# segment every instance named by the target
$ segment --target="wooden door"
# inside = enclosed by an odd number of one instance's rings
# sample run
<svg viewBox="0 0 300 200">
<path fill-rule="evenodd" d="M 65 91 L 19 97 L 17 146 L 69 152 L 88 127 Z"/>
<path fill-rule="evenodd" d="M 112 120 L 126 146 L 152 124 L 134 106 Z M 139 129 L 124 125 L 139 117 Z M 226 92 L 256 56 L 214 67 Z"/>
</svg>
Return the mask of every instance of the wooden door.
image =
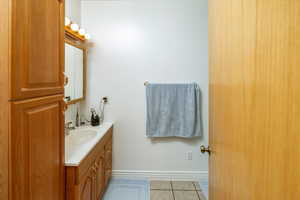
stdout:
<svg viewBox="0 0 300 200">
<path fill-rule="evenodd" d="M 55 95 L 55 96 L 39 98 L 11 103 L 12 114 L 11 119 L 12 128 L 11 133 L 11 182 L 12 190 L 10 200 L 64 200 L 64 119 L 62 111 L 62 103 L 63 95 Z"/>
<path fill-rule="evenodd" d="M 12 17 L 11 26 L 11 96 L 11 100 L 16 100 L 61 93 L 64 91 L 63 85 L 64 55 L 64 5 L 63 0 L 11 0 Z"/>
<path fill-rule="evenodd" d="M 209 0 L 210 68 L 210 145 L 212 152 L 210 159 L 210 200 L 300 200 L 300 82 L 300 0 L 258 0 L 254 1 L 232 0 Z"/>
<path fill-rule="evenodd" d="M 9 124 L 10 108 L 8 100 L 9 98 L 9 61 L 10 63 L 9 54 L 9 17 L 8 13 L 9 7 L 9 0 L 0 0 L 0 200 L 7 200 L 9 197 L 9 152 L 9 140 L 10 136 L 9 129 L 10 131 Z"/>
</svg>

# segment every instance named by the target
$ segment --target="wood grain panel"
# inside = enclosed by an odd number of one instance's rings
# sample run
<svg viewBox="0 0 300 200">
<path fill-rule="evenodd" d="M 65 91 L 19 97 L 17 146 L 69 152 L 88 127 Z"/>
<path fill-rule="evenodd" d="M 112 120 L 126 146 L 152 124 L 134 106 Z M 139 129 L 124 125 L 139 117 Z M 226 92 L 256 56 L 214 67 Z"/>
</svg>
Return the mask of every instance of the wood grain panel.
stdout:
<svg viewBox="0 0 300 200">
<path fill-rule="evenodd" d="M 12 100 L 29 98 L 54 94 L 63 93 L 64 50 L 64 25 L 63 23 L 64 13 L 63 9 L 64 5 L 61 1 L 55 0 L 45 0 L 41 1 L 37 0 L 24 0 L 20 1 L 16 0 L 12 0 L 12 61 L 11 76 L 12 88 Z"/>
<path fill-rule="evenodd" d="M 300 56 L 300 1 L 294 0 L 260 0 L 254 1 L 232 0 L 210 0 L 209 4 L 210 68 L 210 145 L 213 151 L 210 158 L 210 200 L 217 200 L 264 200 L 268 199 L 277 200 L 287 199 L 292 200 L 300 200 L 300 159 L 300 150 L 299 146 L 300 142 Z"/>
<path fill-rule="evenodd" d="M 92 170 L 90 170 L 84 178 L 82 183 L 81 183 L 79 187 L 80 187 L 80 200 L 96 200 L 96 196 L 95 189 L 96 185 L 95 184 L 95 178 L 94 171 Z"/>
<path fill-rule="evenodd" d="M 107 132 L 101 139 L 91 152 L 88 154 L 76 169 L 76 184 L 80 183 L 82 178 L 86 173 L 90 167 L 91 166 L 94 164 L 96 158 L 100 155 L 105 151 L 104 148 L 106 145 L 106 144 L 112 136 L 113 132 L 113 128 L 110 128 Z"/>
<path fill-rule="evenodd" d="M 95 174 L 96 182 L 96 186 L 95 191 L 96 195 L 96 199 L 101 199 L 101 198 L 103 194 L 105 189 L 105 184 L 104 186 L 105 180 L 105 172 L 104 174 L 105 169 L 104 164 L 105 166 L 104 157 L 104 151 L 102 151 L 102 152 L 98 157 L 96 161 L 96 176 Z"/>
<path fill-rule="evenodd" d="M 22 101 L 12 103 L 12 118 L 13 122 L 12 131 L 12 151 L 11 155 L 12 159 L 12 167 L 11 178 L 13 183 L 12 188 L 12 194 L 11 199 L 26 200 L 62 200 L 64 197 L 64 158 L 63 154 L 64 150 L 64 141 L 62 136 L 64 136 L 63 127 L 64 118 L 62 114 L 63 102 L 62 103 L 63 95 L 58 95 L 47 97 Z"/>
<path fill-rule="evenodd" d="M 112 136 L 111 134 L 108 140 L 106 146 L 105 144 L 104 166 L 105 164 L 104 168 L 105 172 L 105 186 L 107 186 L 109 182 L 112 175 Z"/>
<path fill-rule="evenodd" d="M 9 27 L 9 19 L 10 21 L 9 12 L 9 0 L 0 0 L 0 92 L 0 152 L 0 200 L 8 200 L 9 196 L 9 143 L 10 145 L 9 138 L 9 117 L 10 115 L 8 98 L 9 100 L 9 64 L 10 66 L 9 51 L 10 48 L 9 43 L 9 36 L 10 32 Z"/>
</svg>

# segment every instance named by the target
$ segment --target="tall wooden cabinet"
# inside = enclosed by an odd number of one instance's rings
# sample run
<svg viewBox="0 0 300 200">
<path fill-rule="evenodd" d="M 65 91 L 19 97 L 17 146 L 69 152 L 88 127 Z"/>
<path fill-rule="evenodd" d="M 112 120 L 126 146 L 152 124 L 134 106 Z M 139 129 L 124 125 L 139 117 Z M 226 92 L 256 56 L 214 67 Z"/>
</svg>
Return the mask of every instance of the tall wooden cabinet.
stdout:
<svg viewBox="0 0 300 200">
<path fill-rule="evenodd" d="M 12 121 L 11 132 L 11 174 L 12 188 L 11 199 L 16 200 L 38 200 L 42 199 L 53 200 L 60 200 L 63 194 L 64 182 L 63 180 L 64 172 L 63 168 L 64 164 L 63 156 L 64 152 L 62 148 L 63 147 L 64 127 L 63 128 L 64 121 L 62 113 L 62 101 L 63 95 L 56 95 L 52 96 L 12 102 L 11 109 L 11 117 Z"/>
<path fill-rule="evenodd" d="M 63 100 L 64 86 L 63 74 L 64 70 L 64 0 L 0 0 L 0 108 L 0 200 L 64 200 L 64 116 L 63 112 L 64 104 Z"/>
<path fill-rule="evenodd" d="M 42 96 L 63 93 L 64 89 L 63 84 L 64 58 L 64 16 L 64 5 L 61 0 L 45 0 L 41 1 L 37 0 L 11 0 L 12 7 L 11 14 L 12 23 L 11 24 L 11 95 L 11 99 L 15 100 Z"/>
</svg>

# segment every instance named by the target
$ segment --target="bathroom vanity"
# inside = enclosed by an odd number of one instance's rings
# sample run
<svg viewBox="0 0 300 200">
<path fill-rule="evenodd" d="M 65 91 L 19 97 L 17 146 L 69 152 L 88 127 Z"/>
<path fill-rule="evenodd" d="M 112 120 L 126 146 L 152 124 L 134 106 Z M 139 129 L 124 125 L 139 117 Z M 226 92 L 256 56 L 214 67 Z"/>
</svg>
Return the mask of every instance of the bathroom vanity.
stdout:
<svg viewBox="0 0 300 200">
<path fill-rule="evenodd" d="M 65 140 L 65 161 L 66 183 L 66 200 L 97 200 L 101 199 L 110 180 L 112 172 L 112 147 L 113 123 L 103 123 L 103 125 L 96 127 L 87 126 L 78 128 L 70 132 L 70 133 Z"/>
<path fill-rule="evenodd" d="M 67 105 L 67 109 L 65 113 L 65 182 L 66 192 L 65 196 L 67 200 L 100 200 L 102 197 L 109 182 L 112 172 L 112 145 L 113 123 L 104 123 L 101 125 L 96 127 L 88 126 L 79 126 L 83 123 L 84 124 L 86 120 L 81 121 L 80 109 L 78 103 L 85 99 L 85 83 L 86 77 L 85 77 L 87 65 L 87 41 L 76 32 L 70 29 L 70 25 L 65 25 L 65 78 L 64 99 Z M 77 127 L 75 128 L 75 123 Z"/>
</svg>

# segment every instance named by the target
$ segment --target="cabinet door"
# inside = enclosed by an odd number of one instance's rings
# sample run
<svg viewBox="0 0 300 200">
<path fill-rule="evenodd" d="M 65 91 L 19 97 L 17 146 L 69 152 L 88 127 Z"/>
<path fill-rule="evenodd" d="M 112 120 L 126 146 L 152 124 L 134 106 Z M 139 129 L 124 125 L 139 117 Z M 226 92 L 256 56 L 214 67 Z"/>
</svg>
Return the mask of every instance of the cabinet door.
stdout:
<svg viewBox="0 0 300 200">
<path fill-rule="evenodd" d="M 87 173 L 85 177 L 80 184 L 79 189 L 80 187 L 80 200 L 95 200 L 96 195 L 95 192 L 95 174 L 93 166 Z"/>
<path fill-rule="evenodd" d="M 12 188 L 11 199 L 16 200 L 63 200 L 64 196 L 64 126 L 63 128 L 64 118 L 62 110 L 63 106 L 63 95 L 55 95 L 48 97 L 40 98 L 16 102 L 11 103 L 11 117 L 12 121 L 11 132 L 11 176 Z"/>
<path fill-rule="evenodd" d="M 17 100 L 49 95 L 63 93 L 63 89 L 64 53 L 64 5 L 63 0 L 12 0 L 12 22 L 11 55 L 12 59 L 11 72 L 11 100 Z"/>
<path fill-rule="evenodd" d="M 112 139 L 110 139 L 108 143 L 105 146 L 105 186 L 107 186 L 111 177 L 112 173 Z"/>
<path fill-rule="evenodd" d="M 103 153 L 96 161 L 96 192 L 96 196 L 98 200 L 104 192 L 105 185 L 104 184 L 105 180 L 105 176 L 104 161 L 104 151 Z"/>
</svg>

